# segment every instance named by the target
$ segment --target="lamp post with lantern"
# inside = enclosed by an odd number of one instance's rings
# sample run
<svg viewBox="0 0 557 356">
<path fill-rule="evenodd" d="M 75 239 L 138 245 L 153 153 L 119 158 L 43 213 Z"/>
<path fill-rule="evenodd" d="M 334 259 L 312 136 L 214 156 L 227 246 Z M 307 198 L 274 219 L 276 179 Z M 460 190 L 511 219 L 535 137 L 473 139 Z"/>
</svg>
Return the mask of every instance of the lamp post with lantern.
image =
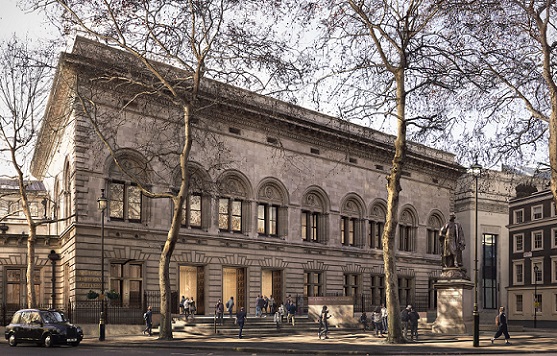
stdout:
<svg viewBox="0 0 557 356">
<path fill-rule="evenodd" d="M 101 189 L 101 196 L 97 200 L 98 204 L 98 208 L 101 212 L 101 296 L 100 294 L 101 302 L 101 311 L 99 323 L 99 341 L 105 341 L 105 284 L 104 277 L 105 273 L 104 252 L 104 231 L 105 209 L 106 211 L 108 201 L 104 194 L 104 189 Z"/>
<path fill-rule="evenodd" d="M 482 167 L 477 162 L 470 166 L 470 171 L 475 179 L 475 224 L 474 247 L 474 294 L 473 317 L 473 347 L 479 347 L 479 322 L 480 324 L 478 305 L 478 179 L 481 173 Z"/>
</svg>

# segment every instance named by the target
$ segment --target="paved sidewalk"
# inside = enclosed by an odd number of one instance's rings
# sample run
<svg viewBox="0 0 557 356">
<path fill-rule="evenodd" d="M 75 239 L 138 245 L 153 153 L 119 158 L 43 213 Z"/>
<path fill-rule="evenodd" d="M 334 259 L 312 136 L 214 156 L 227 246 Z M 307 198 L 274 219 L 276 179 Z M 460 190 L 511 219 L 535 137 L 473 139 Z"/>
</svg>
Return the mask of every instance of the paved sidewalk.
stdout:
<svg viewBox="0 0 557 356">
<path fill-rule="evenodd" d="M 326 340 L 319 340 L 315 332 L 293 335 L 281 335 L 265 337 L 252 337 L 248 333 L 242 340 L 231 336 L 215 335 L 198 335 L 181 332 L 174 332 L 174 340 L 170 341 L 158 340 L 156 335 L 151 337 L 140 335 L 116 335 L 112 337 L 108 335 L 104 343 L 91 336 L 84 339 L 83 344 L 90 346 L 106 346 L 123 345 L 163 348 L 185 348 L 199 350 L 224 350 L 248 352 L 262 354 L 266 353 L 281 354 L 288 353 L 292 354 L 367 355 L 446 355 L 536 353 L 557 354 L 556 331 L 551 329 L 534 331 L 530 330 L 524 332 L 512 334 L 512 345 L 506 346 L 501 338 L 492 345 L 490 341 L 492 333 L 482 332 L 480 336 L 480 347 L 475 348 L 472 344 L 472 337 L 468 335 L 444 335 L 428 333 L 420 335 L 420 341 L 399 345 L 386 344 L 383 339 L 375 337 L 369 333 L 350 333 L 332 329 L 330 333 L 330 338 Z"/>
</svg>

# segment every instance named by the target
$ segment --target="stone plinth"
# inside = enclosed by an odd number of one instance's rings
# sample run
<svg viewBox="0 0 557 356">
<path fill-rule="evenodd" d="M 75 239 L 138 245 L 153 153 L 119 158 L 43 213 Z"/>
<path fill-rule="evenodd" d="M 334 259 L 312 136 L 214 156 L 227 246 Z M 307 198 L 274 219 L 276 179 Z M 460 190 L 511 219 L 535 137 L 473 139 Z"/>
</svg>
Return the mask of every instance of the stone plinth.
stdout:
<svg viewBox="0 0 557 356">
<path fill-rule="evenodd" d="M 474 285 L 470 280 L 464 279 L 440 279 L 435 286 L 437 290 L 437 317 L 432 327 L 432 331 L 435 333 L 460 334 L 465 334 L 470 333 L 466 325 L 469 324 L 472 313 L 473 301 L 472 290 Z"/>
</svg>

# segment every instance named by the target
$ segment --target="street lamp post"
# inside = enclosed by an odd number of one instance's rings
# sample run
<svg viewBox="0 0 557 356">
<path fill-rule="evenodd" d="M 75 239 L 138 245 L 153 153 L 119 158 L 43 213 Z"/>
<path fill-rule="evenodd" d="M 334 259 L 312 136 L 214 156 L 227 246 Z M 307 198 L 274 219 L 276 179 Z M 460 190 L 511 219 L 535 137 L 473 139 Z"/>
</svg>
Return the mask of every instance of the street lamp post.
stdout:
<svg viewBox="0 0 557 356">
<path fill-rule="evenodd" d="M 104 270 L 105 266 L 104 259 L 104 229 L 105 211 L 107 207 L 107 203 L 108 201 L 104 194 L 104 189 L 101 189 L 101 196 L 97 199 L 98 204 L 98 208 L 101 212 L 101 296 L 100 294 L 101 302 L 101 311 L 99 323 L 99 341 L 105 341 L 105 293 Z"/>
<path fill-rule="evenodd" d="M 56 282 L 55 269 L 56 261 L 60 260 L 60 255 L 58 254 L 53 250 L 51 250 L 47 258 L 51 261 L 52 265 L 52 276 L 51 280 L 52 284 L 51 303 L 51 308 L 55 309 L 55 286 Z"/>
<path fill-rule="evenodd" d="M 539 271 L 539 267 L 536 265 L 534 265 L 534 328 L 537 328 L 537 310 L 538 306 L 537 293 L 537 276 Z"/>
<path fill-rule="evenodd" d="M 473 317 L 473 347 L 479 347 L 479 327 L 480 319 L 479 321 L 478 298 L 478 179 L 481 173 L 482 165 L 481 167 L 477 162 L 470 167 L 471 172 L 475 178 L 475 225 L 474 248 L 474 294 Z"/>
</svg>

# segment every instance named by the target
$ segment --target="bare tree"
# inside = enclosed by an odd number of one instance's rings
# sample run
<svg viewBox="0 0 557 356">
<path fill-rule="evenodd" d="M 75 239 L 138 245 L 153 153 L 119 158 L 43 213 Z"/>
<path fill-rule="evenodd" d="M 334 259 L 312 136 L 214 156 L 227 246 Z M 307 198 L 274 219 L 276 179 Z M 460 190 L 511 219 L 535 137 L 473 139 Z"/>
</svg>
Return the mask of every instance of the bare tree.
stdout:
<svg viewBox="0 0 557 356">
<path fill-rule="evenodd" d="M 160 258 L 159 271 L 159 280 L 161 295 L 161 325 L 159 339 L 172 339 L 171 316 L 170 261 L 179 235 L 183 212 L 182 207 L 188 193 L 188 164 L 192 143 L 191 119 L 201 111 L 200 95 L 206 77 L 245 86 L 260 91 L 280 93 L 269 88 L 279 88 L 278 81 L 286 83 L 296 70 L 281 60 L 281 55 L 288 47 L 278 42 L 273 20 L 264 20 L 278 6 L 276 1 L 186 0 L 139 0 L 119 1 L 57 0 L 52 2 L 38 1 L 37 5 L 46 5 L 48 10 L 53 2 L 57 6 L 48 11 L 63 15 L 65 29 L 74 28 L 99 41 L 121 49 L 134 57 L 142 71 L 148 74 L 145 81 L 139 81 L 124 75 L 104 78 L 118 84 L 124 83 L 144 88 L 139 96 L 151 95 L 167 99 L 181 111 L 181 141 L 175 164 L 179 169 L 180 184 L 175 191 L 157 193 L 140 184 L 141 192 L 151 198 L 165 198 L 171 200 L 173 208 L 171 224 Z M 108 132 L 96 131 L 112 153 L 116 151 Z M 96 109 L 95 103 L 83 101 L 84 111 Z M 179 77 L 163 63 L 170 64 L 181 70 Z M 116 164 L 128 175 L 133 176 L 133 170 L 126 170 L 114 156 Z M 99 117 L 94 113 L 89 117 Z"/>
<path fill-rule="evenodd" d="M 52 71 L 52 47 L 47 45 L 38 50 L 30 49 L 30 40 L 14 38 L 0 43 L 0 154 L 7 157 L 19 187 L 19 197 L 29 230 L 27 241 L 27 267 L 26 276 L 27 298 L 26 303 L 28 307 L 37 307 L 37 298 L 33 284 L 35 269 L 35 245 L 37 234 L 37 226 L 46 222 L 41 220 L 37 221 L 31 213 L 31 199 L 28 187 L 31 182 L 30 178 L 27 174 L 30 154 L 34 146 L 41 121 L 43 108 L 48 95 Z"/>
<path fill-rule="evenodd" d="M 460 81 L 453 71 L 456 65 L 454 58 L 462 53 L 450 48 L 442 33 L 443 23 L 442 10 L 443 2 L 422 0 L 402 1 L 376 0 L 339 0 L 331 2 L 327 1 L 302 2 L 302 9 L 311 15 L 305 21 L 322 29 L 321 41 L 308 50 L 328 54 L 325 66 L 316 65 L 318 72 L 322 75 L 317 82 L 314 97 L 318 103 L 340 98 L 339 116 L 347 120 L 367 120 L 368 124 L 395 134 L 392 164 L 387 180 L 387 215 L 382 240 L 385 273 L 386 301 L 389 318 L 389 332 L 387 342 L 394 343 L 405 342 L 401 329 L 394 240 L 398 219 L 399 195 L 402 189 L 401 182 L 407 155 L 407 137 L 411 135 L 422 140 L 430 139 L 439 140 L 438 134 L 453 119 L 447 113 L 454 109 L 449 99 L 455 95 Z M 323 20 L 319 16 L 327 16 Z"/>
<path fill-rule="evenodd" d="M 528 157 L 523 154 L 526 146 L 534 154 L 548 146 L 549 165 L 551 170 L 551 191 L 557 202 L 557 83 L 555 62 L 557 58 L 556 32 L 557 24 L 557 6 L 554 1 L 546 0 L 523 1 L 519 0 L 485 1 L 454 1 L 453 21 L 457 21 L 462 24 L 463 32 L 455 39 L 465 44 L 476 56 L 466 64 L 475 75 L 469 76 L 474 88 L 468 94 L 477 97 L 477 109 L 480 114 L 475 133 L 480 136 L 483 129 L 490 124 L 496 127 L 495 134 L 488 143 L 496 148 L 496 154 L 503 157 L 518 153 L 520 158 Z"/>
</svg>

